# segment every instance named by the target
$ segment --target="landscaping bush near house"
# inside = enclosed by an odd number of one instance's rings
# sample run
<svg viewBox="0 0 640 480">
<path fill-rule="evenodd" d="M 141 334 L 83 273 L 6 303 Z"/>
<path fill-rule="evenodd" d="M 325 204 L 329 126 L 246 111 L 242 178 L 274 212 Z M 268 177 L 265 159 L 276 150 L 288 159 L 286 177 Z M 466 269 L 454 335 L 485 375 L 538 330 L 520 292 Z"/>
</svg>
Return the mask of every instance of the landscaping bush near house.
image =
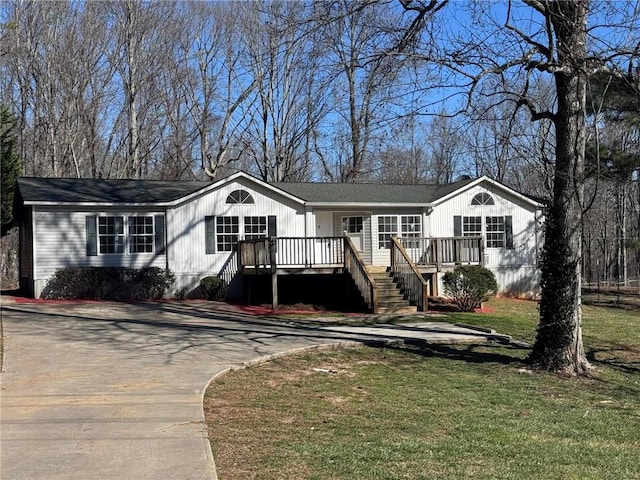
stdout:
<svg viewBox="0 0 640 480">
<path fill-rule="evenodd" d="M 170 271 L 156 267 L 150 267 L 139 269 L 124 267 L 70 267 L 57 270 L 47 283 L 42 293 L 42 298 L 49 299 L 131 299 L 138 300 L 163 298 L 175 281 L 175 277 Z"/>
<path fill-rule="evenodd" d="M 227 287 L 225 282 L 221 278 L 214 276 L 208 276 L 201 279 L 200 283 L 201 291 L 203 295 L 207 300 L 211 300 L 218 301 L 225 300 L 227 293 Z"/>
<path fill-rule="evenodd" d="M 464 266 L 456 266 L 452 272 L 447 272 L 443 277 L 443 282 L 445 294 L 451 297 L 452 301 L 461 311 L 470 312 L 481 306 L 481 303 L 497 293 L 497 282 L 495 276 L 491 271 L 484 267 L 476 265 L 466 265 Z"/>
</svg>

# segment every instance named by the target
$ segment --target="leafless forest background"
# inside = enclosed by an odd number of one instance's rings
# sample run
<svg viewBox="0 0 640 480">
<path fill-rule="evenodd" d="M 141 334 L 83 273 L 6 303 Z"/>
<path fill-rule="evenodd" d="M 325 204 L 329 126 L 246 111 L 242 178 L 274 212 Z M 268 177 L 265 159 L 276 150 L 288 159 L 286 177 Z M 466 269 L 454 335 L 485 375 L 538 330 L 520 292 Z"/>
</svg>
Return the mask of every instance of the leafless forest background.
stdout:
<svg viewBox="0 0 640 480">
<path fill-rule="evenodd" d="M 15 134 L 25 176 L 179 179 L 215 179 L 241 169 L 267 181 L 300 181 L 448 183 L 463 175 L 487 175 L 525 193 L 549 200 L 553 190 L 555 132 L 550 121 L 531 122 L 529 112 L 496 81 L 466 84 L 434 60 L 458 41 L 463 52 L 470 41 L 468 22 L 482 19 L 481 2 L 452 2 L 436 14 L 448 21 L 425 20 L 425 42 L 405 37 L 416 17 L 406 6 L 412 2 L 386 1 L 364 2 L 230 2 L 140 1 L 38 2 L 7 0 L 0 5 L 1 39 L 0 101 L 16 118 Z M 633 112 L 606 114 L 596 94 L 590 99 L 590 141 L 597 146 L 588 166 L 583 242 L 585 283 L 639 287 L 640 273 L 640 108 Z M 551 82 L 540 75 L 527 84 L 527 95 L 539 104 L 552 108 L 556 100 Z M 9 283 L 15 260 L 6 245 L 16 240 L 3 238 L 2 285 Z M 423 50 L 418 57 L 398 47 L 409 41 Z M 620 169 L 610 152 L 626 157 L 625 167 Z"/>
</svg>

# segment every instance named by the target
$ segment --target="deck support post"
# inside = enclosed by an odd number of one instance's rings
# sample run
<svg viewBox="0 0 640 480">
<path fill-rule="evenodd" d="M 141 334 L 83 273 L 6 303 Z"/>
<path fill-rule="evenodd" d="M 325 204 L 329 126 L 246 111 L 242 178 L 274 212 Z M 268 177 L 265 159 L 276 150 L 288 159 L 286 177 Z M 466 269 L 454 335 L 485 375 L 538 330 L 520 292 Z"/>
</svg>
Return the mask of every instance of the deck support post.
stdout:
<svg viewBox="0 0 640 480">
<path fill-rule="evenodd" d="M 278 308 L 278 276 L 276 272 L 273 272 L 271 276 L 272 282 L 272 309 L 275 309 L 274 310 Z"/>
<path fill-rule="evenodd" d="M 272 309 L 278 309 L 278 285 L 277 262 L 277 239 L 272 237 L 268 240 L 269 248 L 269 260 L 271 269 L 272 291 Z"/>
<path fill-rule="evenodd" d="M 271 308 L 275 309 L 278 308 L 278 243 L 278 239 L 272 236 L 269 240 L 269 263 L 271 266 Z"/>
</svg>

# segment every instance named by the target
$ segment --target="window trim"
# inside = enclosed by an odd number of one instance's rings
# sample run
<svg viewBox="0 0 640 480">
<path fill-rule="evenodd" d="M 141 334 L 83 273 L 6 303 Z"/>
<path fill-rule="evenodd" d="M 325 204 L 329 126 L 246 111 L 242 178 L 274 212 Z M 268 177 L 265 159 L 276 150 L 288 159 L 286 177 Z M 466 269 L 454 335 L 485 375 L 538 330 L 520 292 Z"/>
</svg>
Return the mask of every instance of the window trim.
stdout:
<svg viewBox="0 0 640 480">
<path fill-rule="evenodd" d="M 415 215 L 400 215 L 400 233 L 403 238 L 417 238 L 422 236 L 422 215 L 417 214 Z M 414 225 L 413 230 L 411 230 L 407 227 Z M 417 220 L 417 222 L 411 222 L 407 219 Z"/>
<path fill-rule="evenodd" d="M 341 217 L 341 225 L 344 233 L 348 235 L 360 235 L 364 234 L 365 219 L 363 215 L 346 215 Z M 356 231 L 350 231 L 348 227 L 355 226 L 357 227 L 359 224 L 360 230 Z M 359 220 L 352 224 L 349 220 Z M 345 225 L 345 220 L 347 222 Z"/>
<path fill-rule="evenodd" d="M 422 214 L 418 213 L 410 214 L 385 214 L 377 215 L 378 221 L 377 240 L 378 250 L 388 250 L 390 247 L 390 237 L 395 236 L 401 238 L 419 238 L 422 236 L 423 220 Z M 395 223 L 395 228 L 388 231 L 382 231 L 381 219 L 394 219 Z M 417 241 L 410 244 L 405 242 L 406 248 L 418 248 Z M 414 219 L 413 223 L 408 219 Z M 408 228 L 413 225 L 413 229 Z"/>
<path fill-rule="evenodd" d="M 378 250 L 390 249 L 391 237 L 398 235 L 398 215 L 378 215 Z M 381 221 L 384 219 L 394 220 L 388 225 L 381 224 Z M 390 227 L 389 230 L 382 230 L 382 227 Z"/>
<path fill-rule="evenodd" d="M 116 215 L 97 215 L 97 239 L 98 255 L 124 255 L 127 251 L 127 233 L 128 229 L 125 215 L 120 214 Z M 114 251 L 107 251 L 103 251 L 103 239 L 108 240 L 106 239 L 113 238 L 113 247 Z M 113 219 L 114 233 L 101 233 L 101 227 L 109 228 L 108 219 Z M 114 230 L 118 227 L 117 223 L 117 219 L 120 219 L 120 228 L 122 233 L 119 233 Z M 107 250 L 110 245 L 109 243 L 105 243 L 105 249 Z M 101 220 L 106 222 L 101 226 Z M 117 242 L 120 238 L 121 243 Z"/>
<path fill-rule="evenodd" d="M 468 237 L 483 236 L 483 229 L 482 216 L 474 215 L 467 216 L 462 216 L 462 237 Z M 472 226 L 477 227 L 472 230 L 468 227 Z"/>
<path fill-rule="evenodd" d="M 237 215 L 227 215 L 223 216 L 215 216 L 215 237 L 216 241 L 215 243 L 217 252 L 232 252 L 236 249 L 240 239 L 240 217 Z M 230 231 L 224 231 L 225 227 L 231 227 Z M 223 231 L 219 231 L 221 227 Z M 233 223 L 235 218 L 235 225 Z M 235 232 L 233 231 L 235 227 Z"/>
<path fill-rule="evenodd" d="M 480 222 L 481 232 L 476 236 L 481 236 L 485 239 L 486 247 L 494 249 L 514 249 L 513 222 L 513 215 L 487 215 L 484 220 L 480 216 Z M 504 245 L 500 247 L 489 246 L 488 233 L 495 233 L 487 231 L 487 218 L 503 218 L 503 231 Z M 465 235 L 464 223 L 464 219 L 473 217 L 477 218 L 479 216 L 468 216 L 454 215 L 454 237 L 473 236 L 471 235 Z"/>
<path fill-rule="evenodd" d="M 418 238 L 422 237 L 422 215 L 417 214 L 413 215 L 400 215 L 400 236 L 403 238 Z M 404 242 L 405 248 L 419 248 L 419 240 L 409 242 Z M 413 225 L 413 230 L 411 230 L 407 227 Z M 409 219 L 413 219 L 415 222 L 409 222 L 408 218 Z"/>
<path fill-rule="evenodd" d="M 242 189 L 236 189 L 230 193 L 227 197 L 225 202 L 226 204 L 241 205 L 254 205 L 255 201 L 251 193 L 246 190 Z"/>
<path fill-rule="evenodd" d="M 153 215 L 132 215 L 127 217 L 127 241 L 126 239 L 128 253 L 133 254 L 143 254 L 154 253 L 156 240 L 155 219 Z M 139 228 L 139 225 L 134 225 L 138 219 L 150 220 L 151 233 L 144 232 L 144 233 L 131 232 L 131 228 L 135 226 Z M 149 251 L 133 251 L 133 248 L 141 245 L 145 247 L 149 246 L 152 249 Z M 136 243 L 135 239 L 141 237 L 144 239 L 144 243 Z M 145 223 L 142 227 L 146 228 L 148 225 Z"/>
<path fill-rule="evenodd" d="M 264 238 L 268 238 L 268 220 L 267 216 L 253 215 L 243 216 L 243 240 L 252 240 Z M 255 228 L 257 228 L 257 231 L 247 231 Z M 253 223 L 257 220 L 257 224 Z"/>
<path fill-rule="evenodd" d="M 86 256 L 108 256 L 119 255 L 123 256 L 138 255 L 166 255 L 165 220 L 165 213 L 150 212 L 140 213 L 119 213 L 103 212 L 85 216 L 85 226 Z M 152 234 L 134 234 L 130 233 L 131 218 L 144 218 L 151 218 Z M 100 233 L 101 219 L 108 218 L 122 218 L 122 234 L 116 234 Z M 135 236 L 150 236 L 151 252 L 132 252 L 131 250 L 133 243 L 131 238 Z M 122 251 L 106 252 L 101 247 L 101 238 L 114 236 L 122 238 Z M 114 245 L 118 244 L 114 239 Z"/>
<path fill-rule="evenodd" d="M 471 203 L 472 206 L 491 206 L 495 205 L 495 201 L 492 195 L 486 192 L 479 192 L 472 198 Z"/>
<path fill-rule="evenodd" d="M 245 240 L 276 237 L 277 233 L 277 217 L 274 215 L 219 215 L 215 216 L 211 215 L 204 218 L 205 241 L 205 254 L 228 253 L 236 250 L 239 243 Z M 229 218 L 235 218 L 237 222 L 237 232 L 219 232 L 217 227 Z M 249 219 L 259 219 L 258 228 L 262 231 L 256 232 L 247 231 L 247 228 L 255 227 L 251 221 L 246 221 Z M 221 236 L 236 236 L 235 241 L 227 242 L 220 243 Z"/>
<path fill-rule="evenodd" d="M 485 216 L 485 227 L 486 233 L 485 235 L 487 248 L 505 248 L 506 244 L 505 216 L 493 216 Z"/>
</svg>

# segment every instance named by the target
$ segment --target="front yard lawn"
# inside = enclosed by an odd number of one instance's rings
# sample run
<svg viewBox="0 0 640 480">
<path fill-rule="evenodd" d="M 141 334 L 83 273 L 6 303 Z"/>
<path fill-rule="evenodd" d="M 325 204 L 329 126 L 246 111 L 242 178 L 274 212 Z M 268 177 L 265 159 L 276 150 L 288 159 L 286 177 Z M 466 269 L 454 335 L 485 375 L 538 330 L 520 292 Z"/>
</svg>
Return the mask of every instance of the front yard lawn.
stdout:
<svg viewBox="0 0 640 480">
<path fill-rule="evenodd" d="M 205 413 L 219 476 L 222 480 L 263 479 L 542 479 L 640 479 L 640 316 L 637 312 L 599 307 L 584 307 L 585 346 L 596 369 L 589 378 L 567 378 L 527 371 L 522 361 L 528 353 L 527 349 L 498 345 L 475 345 L 347 349 L 297 355 L 226 375 L 210 386 L 205 399 Z M 491 314 L 448 314 L 442 320 L 487 326 L 520 339 L 533 341 L 537 312 L 535 302 L 498 299 L 490 302 Z"/>
</svg>

